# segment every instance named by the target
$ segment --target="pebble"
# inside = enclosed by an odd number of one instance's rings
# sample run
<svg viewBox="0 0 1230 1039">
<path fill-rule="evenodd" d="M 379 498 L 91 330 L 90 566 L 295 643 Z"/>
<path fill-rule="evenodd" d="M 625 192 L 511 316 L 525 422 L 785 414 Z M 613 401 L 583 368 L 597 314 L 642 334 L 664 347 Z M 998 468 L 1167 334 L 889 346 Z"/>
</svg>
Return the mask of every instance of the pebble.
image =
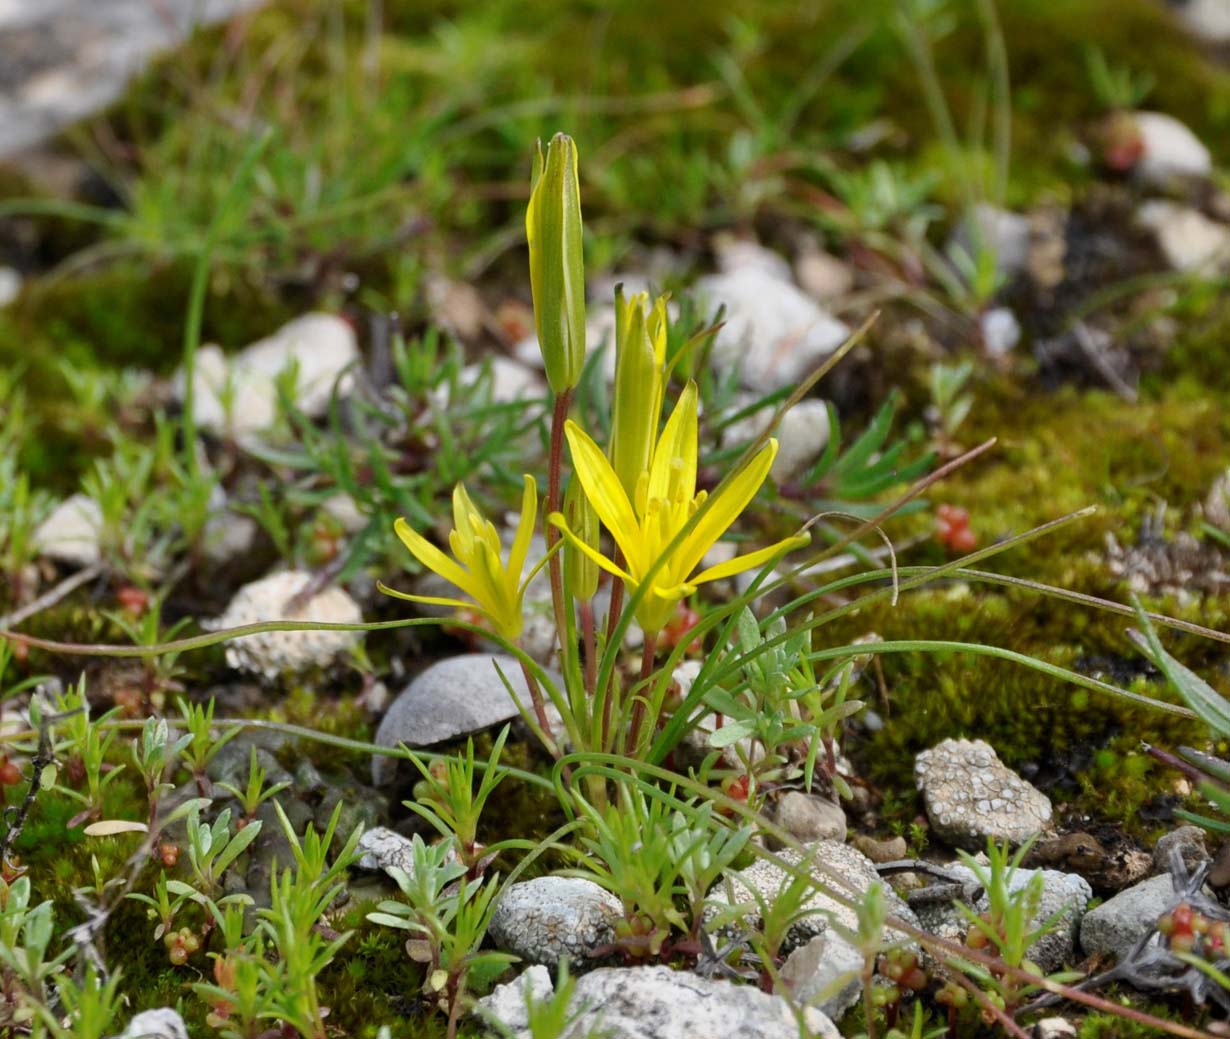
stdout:
<svg viewBox="0 0 1230 1039">
<path fill-rule="evenodd" d="M 789 262 L 773 249 L 768 248 L 749 238 L 743 238 L 724 232 L 714 235 L 712 244 L 719 271 L 724 274 L 734 274 L 750 270 L 754 270 L 768 275 L 779 281 L 790 281 L 792 276 Z"/>
<path fill-rule="evenodd" d="M 485 1020 L 503 1036 L 510 1033 L 514 1035 L 529 1034 L 529 1019 L 528 1006 L 531 1001 L 536 1005 L 544 1004 L 553 995 L 554 987 L 550 972 L 543 965 L 535 964 L 525 969 L 512 981 L 499 985 L 488 995 L 479 1000 L 475 1009 L 475 1014 Z"/>
<path fill-rule="evenodd" d="M 860 974 L 864 966 L 861 952 L 842 937 L 827 931 L 791 953 L 782 966 L 779 975 L 782 985 L 778 990 L 789 994 L 795 1001 L 816 1007 L 833 1020 L 840 1020 L 846 1011 L 860 1000 L 862 989 Z"/>
<path fill-rule="evenodd" d="M 496 403 L 541 402 L 546 394 L 546 381 L 533 369 L 520 361 L 493 354 L 487 361 L 466 366 L 459 374 L 459 382 L 463 387 L 472 388 L 485 379 L 489 379 L 490 401 Z M 447 408 L 449 400 L 448 386 L 443 386 L 438 392 L 438 399 L 442 407 Z"/>
<path fill-rule="evenodd" d="M 479 653 L 462 655 L 437 662 L 416 676 L 395 700 L 381 721 L 374 742 L 381 747 L 424 747 L 487 729 L 520 715 L 496 668 L 497 664 L 521 702 L 528 707 L 530 703 L 528 689 L 519 662 L 512 656 Z M 372 761 L 372 779 L 379 787 L 392 782 L 398 771 L 398 759 L 380 756 Z M 562 685 L 561 677 L 552 674 L 552 680 Z"/>
<path fill-rule="evenodd" d="M 1065 1018 L 1054 1016 L 1039 1020 L 1035 1025 L 1033 1031 L 1033 1039 L 1077 1039 L 1078 1033 L 1076 1027 Z"/>
<path fill-rule="evenodd" d="M 790 1004 L 780 996 L 763 993 L 751 986 L 711 979 L 661 965 L 597 969 L 578 978 L 569 1008 L 570 1036 L 600 1035 L 608 1039 L 798 1039 L 801 1027 Z M 530 1039 L 523 992 L 528 987 L 537 999 L 545 999 L 550 991 L 543 986 L 551 980 L 540 974 L 502 986 L 478 1003 L 478 1012 L 488 1018 L 494 1017 L 501 1031 L 518 1039 Z M 816 1008 L 804 1008 L 802 1025 L 813 1039 L 839 1039 L 840 1034 L 829 1018 Z"/>
<path fill-rule="evenodd" d="M 514 954 L 527 963 L 541 964 L 554 970 L 561 960 L 567 958 L 578 969 L 583 969 L 594 951 L 615 941 L 614 924 L 623 914 L 620 900 L 592 881 L 583 878 L 545 876 L 513 884 L 504 891 L 490 923 L 488 934 L 498 947 Z"/>
<path fill-rule="evenodd" d="M 1081 922 L 1080 935 L 1081 946 L 1087 955 L 1100 953 L 1113 955 L 1118 960 L 1129 954 L 1140 939 L 1153 928 L 1159 917 L 1171 907 L 1176 900 L 1171 874 L 1163 873 L 1145 880 L 1117 894 L 1086 914 Z"/>
<path fill-rule="evenodd" d="M 221 616 L 209 625 L 214 630 L 266 621 L 291 620 L 353 624 L 362 623 L 361 610 L 347 592 L 339 587 L 326 588 L 311 598 L 297 611 L 288 611 L 287 603 L 314 578 L 311 574 L 300 571 L 280 571 L 239 588 Z M 362 632 L 322 631 L 272 631 L 243 637 L 227 644 L 226 657 L 229 666 L 238 670 L 255 673 L 271 680 L 285 673 L 293 673 L 326 666 L 360 640 Z"/>
<path fill-rule="evenodd" d="M 227 494 L 220 484 L 216 484 L 211 492 L 210 501 L 210 511 L 201 536 L 201 550 L 208 561 L 215 566 L 220 567 L 246 556 L 254 548 L 260 533 L 260 527 L 254 517 L 230 510 Z"/>
<path fill-rule="evenodd" d="M 1038 910 L 1030 922 L 1030 927 L 1036 927 L 1058 914 L 1057 927 L 1037 940 L 1028 948 L 1028 956 L 1046 972 L 1052 972 L 1074 961 L 1076 933 L 1086 907 L 1093 896 L 1092 888 L 1084 878 L 1076 874 L 1047 869 L 1019 869 L 1013 873 L 1008 885 L 1009 892 L 1021 891 L 1039 873 L 1043 879 L 1043 891 Z M 969 925 L 965 917 L 949 901 L 914 906 L 923 928 L 940 938 L 962 942 Z M 946 867 L 952 872 L 976 882 L 976 873 L 963 863 L 957 862 Z M 989 898 L 984 891 L 973 907 L 978 913 L 986 912 L 990 906 Z"/>
<path fill-rule="evenodd" d="M 753 264 L 728 273 L 710 275 L 697 280 L 697 293 L 713 310 L 725 303 L 725 323 L 716 335 L 711 359 L 720 373 L 735 370 L 745 387 L 760 394 L 798 383 L 843 342 L 851 330 L 827 312 L 789 280 Z"/>
<path fill-rule="evenodd" d="M 386 827 L 378 826 L 363 831 L 357 846 L 359 857 L 354 864 L 359 868 L 370 871 L 388 871 L 391 867 L 400 870 L 409 877 L 413 877 L 414 873 L 413 842 L 408 838 Z"/>
<path fill-rule="evenodd" d="M 979 318 L 979 325 L 982 341 L 987 354 L 993 358 L 1002 358 L 1011 352 L 1019 343 L 1021 336 L 1021 327 L 1013 311 L 1006 307 L 996 307 L 985 311 Z"/>
<path fill-rule="evenodd" d="M 100 507 L 93 499 L 78 492 L 57 505 L 35 530 L 31 540 L 34 548 L 39 554 L 80 568 L 92 565 L 100 561 L 100 546 L 99 542 L 102 519 Z"/>
<path fill-rule="evenodd" d="M 1040 833 L 1051 819 L 1052 805 L 1046 796 L 1002 764 L 994 750 L 985 741 L 950 738 L 916 756 L 915 777 L 917 788 L 922 792 L 927 815 L 935 835 L 953 846 L 976 851 L 984 849 L 988 838 L 1019 844 Z"/>
<path fill-rule="evenodd" d="M 773 435 L 779 440 L 779 449 L 769 474 L 779 483 L 800 474 L 821 455 L 829 439 L 830 425 L 828 407 L 823 400 L 809 399 L 800 402 L 783 415 Z M 731 424 L 722 431 L 721 443 L 724 448 L 747 446 L 767 429 L 776 409 L 770 406 Z M 747 396 L 739 406 L 751 404 L 755 398 Z"/>
<path fill-rule="evenodd" d="M 164 1007 L 140 1012 L 133 1017 L 119 1039 L 188 1039 L 188 1033 L 185 1022 L 177 1011 L 168 1007 Z"/>
<path fill-rule="evenodd" d="M 854 289 L 854 274 L 848 265 L 838 258 L 823 250 L 813 240 L 808 240 L 800 250 L 795 262 L 794 271 L 797 284 L 809 295 L 822 304 L 829 304 L 841 300 Z"/>
<path fill-rule="evenodd" d="M 771 805 L 770 814 L 773 821 L 801 842 L 808 843 L 823 839 L 845 841 L 847 833 L 847 824 L 845 814 L 840 805 L 824 798 L 796 790 L 788 790 Z"/>
<path fill-rule="evenodd" d="M 1222 0 L 1173 0 L 1170 5 L 1188 31 L 1202 40 L 1216 45 L 1230 43 L 1230 3 Z"/>
<path fill-rule="evenodd" d="M 1211 858 L 1206 846 L 1204 830 L 1194 825 L 1183 825 L 1159 838 L 1153 850 L 1152 863 L 1152 875 L 1171 872 L 1171 855 L 1173 851 L 1178 851 L 1187 870 L 1192 872 Z"/>
<path fill-rule="evenodd" d="M 1204 502 L 1204 517 L 1210 524 L 1230 534 L 1230 468 L 1228 468 L 1213 483 Z"/>
<path fill-rule="evenodd" d="M 1152 232 L 1166 262 L 1175 270 L 1213 275 L 1230 266 L 1230 227 L 1212 220 L 1196 209 L 1166 200 L 1150 200 L 1141 206 L 1137 214 L 1138 224 Z"/>
<path fill-rule="evenodd" d="M 805 849 L 811 856 L 810 873 L 818 885 L 804 905 L 807 914 L 792 924 L 782 950 L 788 952 L 829 931 L 830 919 L 853 930 L 858 929 L 856 912 L 825 892 L 836 891 L 848 900 L 857 900 L 874 884 L 883 884 L 872 862 L 851 846 L 832 840 L 821 840 Z M 728 874 L 729 889 L 720 882 L 710 894 L 709 904 L 717 907 L 754 900 L 753 890 L 769 902 L 793 880 L 793 876 L 767 859 L 758 859 L 754 864 L 742 870 Z M 885 898 L 891 914 L 911 923 L 917 923 L 914 913 L 898 896 L 885 886 Z M 805 857 L 792 849 L 776 853 L 785 863 L 798 867 Z M 754 908 L 748 914 L 749 924 L 753 926 L 759 915 Z"/>
<path fill-rule="evenodd" d="M 1025 268 L 1029 253 L 1031 232 L 1030 220 L 1026 216 L 996 207 L 988 203 L 978 203 L 960 223 L 949 243 L 949 249 L 956 247 L 973 256 L 979 247 L 988 248 L 994 252 L 996 269 L 1003 278 L 1010 278 L 1021 273 Z"/>
<path fill-rule="evenodd" d="M 20 273 L 14 268 L 6 266 L 0 266 L 0 308 L 7 306 L 17 299 L 21 291 L 22 285 L 22 279 Z"/>
<path fill-rule="evenodd" d="M 1141 140 L 1141 155 L 1134 168 L 1136 177 L 1150 186 L 1165 188 L 1177 180 L 1207 178 L 1212 172 L 1212 161 L 1210 151 L 1185 124 L 1165 113 L 1142 111 L 1133 114 L 1134 123 Z"/>
<path fill-rule="evenodd" d="M 851 843 L 874 863 L 882 863 L 900 860 L 906 858 L 908 847 L 905 837 L 899 835 L 889 838 L 876 838 L 866 834 L 856 834 Z"/>
<path fill-rule="evenodd" d="M 204 345 L 197 353 L 194 380 L 194 407 L 197 424 L 216 433 L 241 436 L 267 430 L 277 418 L 279 377 L 293 363 L 297 368 L 294 398 L 299 409 L 310 418 L 323 417 L 335 390 L 341 397 L 349 394 L 354 380 L 346 370 L 360 358 L 354 331 L 344 319 L 327 313 L 308 313 L 285 324 L 272 335 L 249 346 L 229 359 L 217 345 Z M 182 369 L 176 376 L 172 386 L 176 400 L 183 402 L 186 382 Z"/>
</svg>

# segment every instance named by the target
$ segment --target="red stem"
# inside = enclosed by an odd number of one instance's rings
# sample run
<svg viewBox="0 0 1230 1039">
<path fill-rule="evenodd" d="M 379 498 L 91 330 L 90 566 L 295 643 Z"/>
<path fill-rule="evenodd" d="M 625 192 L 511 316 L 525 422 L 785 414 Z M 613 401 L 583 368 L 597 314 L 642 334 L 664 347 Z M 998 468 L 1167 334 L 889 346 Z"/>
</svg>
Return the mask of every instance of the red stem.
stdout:
<svg viewBox="0 0 1230 1039">
<path fill-rule="evenodd" d="M 656 654 L 657 634 L 646 632 L 644 638 L 640 675 L 637 684 L 634 688 L 635 698 L 626 747 L 626 751 L 630 756 L 635 754 L 647 708 L 646 698 L 648 690 L 648 683 L 653 671 L 654 660 Z"/>
</svg>

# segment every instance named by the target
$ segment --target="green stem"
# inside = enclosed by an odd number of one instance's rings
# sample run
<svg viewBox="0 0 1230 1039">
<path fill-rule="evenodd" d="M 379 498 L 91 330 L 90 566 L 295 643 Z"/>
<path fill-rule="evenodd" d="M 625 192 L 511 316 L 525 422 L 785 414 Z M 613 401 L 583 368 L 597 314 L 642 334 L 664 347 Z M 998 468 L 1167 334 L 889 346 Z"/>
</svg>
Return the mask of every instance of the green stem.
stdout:
<svg viewBox="0 0 1230 1039">
<path fill-rule="evenodd" d="M 629 757 L 635 757 L 646 712 L 648 686 L 652 676 L 657 644 L 657 634 L 645 632 L 640 675 L 634 691 L 635 695 L 626 748 L 626 752 Z"/>
<path fill-rule="evenodd" d="M 571 402 L 572 392 L 570 387 L 558 394 L 555 400 L 551 426 L 548 471 L 548 488 L 546 511 L 548 516 L 561 509 L 561 483 L 564 435 L 564 428 Z M 561 654 L 565 651 L 564 642 L 566 629 L 565 616 L 566 607 L 563 584 L 562 565 L 559 554 L 555 553 L 550 557 L 549 570 L 553 605 Z M 562 535 L 550 522 L 544 524 L 545 536 L 548 552 L 552 549 Z"/>
</svg>

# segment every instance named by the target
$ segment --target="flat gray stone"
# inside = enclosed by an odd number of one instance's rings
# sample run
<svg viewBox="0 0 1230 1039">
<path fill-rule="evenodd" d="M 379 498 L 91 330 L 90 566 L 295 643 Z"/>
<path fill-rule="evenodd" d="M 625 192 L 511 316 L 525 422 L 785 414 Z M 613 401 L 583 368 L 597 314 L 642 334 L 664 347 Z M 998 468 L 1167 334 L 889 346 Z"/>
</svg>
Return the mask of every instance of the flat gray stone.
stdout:
<svg viewBox="0 0 1230 1039">
<path fill-rule="evenodd" d="M 1165 873 L 1146 880 L 1121 892 L 1084 915 L 1080 930 L 1081 945 L 1086 954 L 1109 953 L 1119 959 L 1123 958 L 1146 933 L 1154 927 L 1159 917 L 1175 903 L 1175 894 L 1171 874 Z"/>
<path fill-rule="evenodd" d="M 600 968 L 578 978 L 571 1004 L 573 1019 L 569 1036 L 602 1036 L 606 1039 L 799 1039 L 800 1028 L 789 1003 L 780 996 L 763 993 L 753 987 L 704 978 L 664 966 L 641 966 L 624 968 Z M 498 1020 L 518 1039 L 529 1039 L 523 999 L 518 1007 L 517 998 L 527 983 L 508 985 L 478 1002 L 478 1012 L 485 1015 L 497 1007 L 501 1010 Z M 840 1034 L 829 1018 L 813 1007 L 803 1011 L 807 1035 L 816 1039 L 839 1039 Z M 540 977 L 528 979 L 532 991 L 542 983 Z"/>
<path fill-rule="evenodd" d="M 830 840 L 844 842 L 847 832 L 847 820 L 841 806 L 821 797 L 797 790 L 791 790 L 786 792 L 772 804 L 772 820 L 801 842 L 808 843 L 820 840 Z"/>
<path fill-rule="evenodd" d="M 462 655 L 438 662 L 416 676 L 395 700 L 381 721 L 375 736 L 375 744 L 385 747 L 424 747 L 490 728 L 518 716 L 518 709 L 496 670 L 498 666 L 522 703 L 529 707 L 529 692 L 519 663 L 513 656 L 478 653 Z M 372 764 L 373 782 L 383 785 L 393 781 L 399 763 L 393 758 L 375 757 Z M 563 682 L 556 675 L 553 680 Z"/>
<path fill-rule="evenodd" d="M 620 900 L 595 883 L 583 878 L 545 876 L 514 884 L 503 892 L 487 932 L 497 946 L 520 957 L 524 961 L 555 969 L 561 959 L 568 958 L 578 970 L 583 968 L 592 951 L 614 941 L 614 923 L 623 914 Z"/>
<path fill-rule="evenodd" d="M 988 838 L 1020 844 L 1040 833 L 1051 819 L 1052 805 L 1046 796 L 1002 764 L 994 750 L 985 741 L 950 738 L 917 755 L 915 765 L 915 784 L 923 794 L 925 809 L 932 828 L 938 837 L 953 846 L 975 851 L 984 850 Z"/>
<path fill-rule="evenodd" d="M 786 992 L 796 1001 L 818 1008 L 832 1020 L 839 1020 L 847 1010 L 859 1001 L 862 989 L 861 980 L 863 958 L 858 949 L 836 933 L 828 932 L 812 939 L 805 945 L 793 951 L 782 966 L 780 976 Z"/>
</svg>

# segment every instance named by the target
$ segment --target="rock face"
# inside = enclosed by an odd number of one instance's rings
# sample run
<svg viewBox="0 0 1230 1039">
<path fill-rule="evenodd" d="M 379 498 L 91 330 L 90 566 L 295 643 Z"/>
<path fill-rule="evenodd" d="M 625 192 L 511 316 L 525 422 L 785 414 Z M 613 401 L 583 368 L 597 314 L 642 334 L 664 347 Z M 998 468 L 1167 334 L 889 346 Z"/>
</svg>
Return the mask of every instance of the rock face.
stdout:
<svg viewBox="0 0 1230 1039">
<path fill-rule="evenodd" d="M 561 959 L 567 958 L 577 970 L 584 968 L 591 952 L 614 941 L 613 924 L 623 912 L 620 901 L 595 883 L 583 878 L 544 876 L 513 885 L 504 892 L 490 923 L 489 934 L 497 946 L 520 957 L 524 961 L 555 969 Z"/>
<path fill-rule="evenodd" d="M 571 1002 L 570 1016 L 575 1015 L 569 1034 L 579 1036 L 600 1035 L 608 1039 L 799 1039 L 800 1027 L 789 1004 L 783 998 L 720 980 L 711 980 L 660 965 L 624 968 L 601 968 L 579 978 Z M 540 973 L 501 987 L 478 1003 L 479 1014 L 494 1018 L 518 1039 L 529 1039 L 523 992 L 527 986 L 539 1001 L 550 993 L 542 988 L 543 978 Z M 820 1011 L 810 1007 L 803 1012 L 807 1034 L 818 1039 L 839 1039 L 839 1033 L 831 1020 Z"/>
<path fill-rule="evenodd" d="M 1074 962 L 1076 934 L 1086 907 L 1093 895 L 1091 886 L 1079 875 L 1052 870 L 1017 869 L 1008 884 L 1009 892 L 1017 892 L 1033 881 L 1034 875 L 1042 875 L 1043 889 L 1038 909 L 1030 922 L 1030 927 L 1036 927 L 1058 914 L 1055 929 L 1037 939 L 1029 948 L 1027 955 L 1047 973 Z M 965 918 L 949 901 L 917 907 L 918 916 L 924 928 L 938 937 L 956 941 L 962 941 L 969 926 Z M 953 872 L 976 882 L 976 873 L 961 862 L 946 867 Z M 990 906 L 989 898 L 984 891 L 973 907 L 978 912 L 986 912 Z"/>
<path fill-rule="evenodd" d="M 519 664 L 514 657 L 479 653 L 463 655 L 436 663 L 415 677 L 395 700 L 379 725 L 375 738 L 376 745 L 387 747 L 399 746 L 422 747 L 485 729 L 519 716 L 518 709 L 500 677 L 501 671 L 523 704 L 530 705 L 529 692 Z M 377 757 L 372 762 L 373 781 L 379 786 L 391 782 L 397 771 L 396 759 Z M 559 676 L 552 676 L 555 681 L 563 683 Z"/>
<path fill-rule="evenodd" d="M 78 492 L 56 506 L 35 530 L 32 538 L 34 547 L 40 554 L 64 563 L 84 567 L 98 562 L 100 558 L 99 539 L 102 520 L 100 508 L 92 498 Z"/>
<path fill-rule="evenodd" d="M 293 396 L 298 407 L 312 419 L 324 416 L 334 390 L 342 397 L 350 392 L 351 380 L 347 370 L 360 356 L 352 326 L 337 316 L 324 313 L 309 313 L 287 323 L 267 338 L 250 345 L 230 359 L 217 346 L 207 345 L 198 350 L 193 381 L 196 423 L 215 432 L 239 436 L 257 433 L 271 427 L 277 415 L 279 378 L 293 365 L 296 372 Z M 182 370 L 176 377 L 173 388 L 177 400 L 183 401 L 187 383 Z"/>
<path fill-rule="evenodd" d="M 1081 944 L 1086 954 L 1109 953 L 1119 959 L 1123 958 L 1148 931 L 1153 928 L 1159 917 L 1171 907 L 1175 900 L 1174 887 L 1170 873 L 1164 873 L 1146 880 L 1120 893 L 1086 914 L 1081 924 L 1080 935 Z"/>
<path fill-rule="evenodd" d="M 312 581 L 311 575 L 300 571 L 280 571 L 240 588 L 223 613 L 212 625 L 215 629 L 276 620 L 295 620 L 352 624 L 361 623 L 362 617 L 358 605 L 342 588 L 329 588 L 312 597 L 298 609 L 290 610 L 287 604 Z M 267 632 L 244 637 L 228 644 L 225 657 L 231 667 L 273 679 L 280 675 L 326 666 L 361 638 L 360 632 L 308 631 Z"/>
<path fill-rule="evenodd" d="M 843 342 L 850 330 L 789 281 L 760 265 L 748 265 L 731 272 L 699 278 L 696 291 L 714 308 L 723 303 L 726 307 L 725 323 L 715 339 L 712 359 L 721 371 L 735 370 L 746 388 L 762 394 L 798 382 Z"/>
<path fill-rule="evenodd" d="M 984 849 L 988 837 L 1019 844 L 1040 833 L 1051 819 L 1052 807 L 1048 798 L 1002 764 L 994 750 L 982 740 L 948 739 L 917 756 L 915 766 L 916 785 L 923 794 L 926 811 L 932 827 L 938 836 L 953 846 L 975 851 Z"/>
<path fill-rule="evenodd" d="M 856 912 L 827 894 L 826 890 L 838 893 L 848 900 L 857 900 L 874 884 L 883 884 L 872 862 L 853 847 L 833 840 L 821 840 L 806 849 L 811 856 L 810 873 L 819 885 L 803 905 L 808 914 L 792 925 L 784 946 L 787 952 L 828 931 L 832 919 L 852 929 L 858 928 Z M 760 859 L 752 865 L 729 875 L 729 890 L 721 883 L 709 894 L 710 906 L 754 902 L 754 891 L 767 901 L 771 901 L 793 881 L 793 876 L 768 860 Z M 913 911 L 885 885 L 885 897 L 891 914 L 911 923 L 918 922 Z M 786 850 L 778 853 L 781 860 L 798 867 L 805 859 L 797 852 Z M 754 908 L 748 912 L 749 923 L 759 917 Z"/>
</svg>

